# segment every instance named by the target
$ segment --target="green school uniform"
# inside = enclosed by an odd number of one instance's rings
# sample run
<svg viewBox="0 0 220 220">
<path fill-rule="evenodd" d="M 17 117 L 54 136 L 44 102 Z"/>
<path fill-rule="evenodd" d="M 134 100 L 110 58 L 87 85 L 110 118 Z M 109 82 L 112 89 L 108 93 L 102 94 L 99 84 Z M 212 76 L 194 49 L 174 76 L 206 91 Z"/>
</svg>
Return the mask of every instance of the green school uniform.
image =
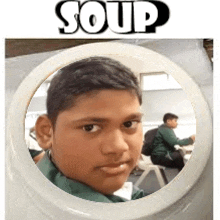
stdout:
<svg viewBox="0 0 220 220">
<path fill-rule="evenodd" d="M 151 155 L 158 156 L 167 155 L 167 153 L 171 153 L 175 151 L 175 150 L 174 146 L 177 145 L 183 146 L 193 144 L 193 140 L 191 138 L 179 139 L 176 136 L 173 130 L 174 129 L 169 128 L 166 124 L 164 124 L 159 127 L 159 128 L 153 142 L 153 149 Z"/>
<path fill-rule="evenodd" d="M 65 176 L 58 170 L 50 159 L 49 156 L 49 152 L 46 152 L 44 156 L 37 164 L 38 167 L 43 174 L 54 184 L 61 189 L 70 194 L 80 198 L 92 201 L 99 202 L 111 203 L 122 202 L 128 201 L 128 200 L 118 196 L 114 195 L 104 195 L 94 190 L 90 187 L 86 185 L 75 180 L 70 179 Z M 133 190 L 131 200 L 142 198 L 144 195 L 143 191 L 138 189 L 138 188 L 133 187 Z"/>
</svg>

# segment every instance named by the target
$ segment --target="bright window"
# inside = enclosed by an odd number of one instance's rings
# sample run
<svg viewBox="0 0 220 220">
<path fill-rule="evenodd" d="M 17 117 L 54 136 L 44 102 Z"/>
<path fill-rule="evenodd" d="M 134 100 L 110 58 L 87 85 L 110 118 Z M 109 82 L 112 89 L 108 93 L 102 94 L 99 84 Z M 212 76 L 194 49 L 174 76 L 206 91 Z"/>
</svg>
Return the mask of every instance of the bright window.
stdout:
<svg viewBox="0 0 220 220">
<path fill-rule="evenodd" d="M 141 82 L 142 90 L 146 91 L 147 90 L 160 90 L 177 89 L 181 89 L 181 87 L 179 83 L 169 74 L 163 73 L 142 73 L 141 76 Z"/>
<path fill-rule="evenodd" d="M 49 87 L 50 83 L 49 84 L 46 80 L 46 82 L 43 82 L 39 88 L 38 88 L 33 97 L 39 97 L 46 96 L 48 87 Z"/>
</svg>

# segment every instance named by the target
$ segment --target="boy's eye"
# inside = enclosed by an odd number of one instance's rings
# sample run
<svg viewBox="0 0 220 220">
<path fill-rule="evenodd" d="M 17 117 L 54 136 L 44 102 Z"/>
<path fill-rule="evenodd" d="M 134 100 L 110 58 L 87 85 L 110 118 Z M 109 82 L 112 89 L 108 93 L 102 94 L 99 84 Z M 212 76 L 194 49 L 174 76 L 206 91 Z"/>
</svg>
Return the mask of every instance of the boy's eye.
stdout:
<svg viewBox="0 0 220 220">
<path fill-rule="evenodd" d="M 89 125 L 87 125 L 83 126 L 83 130 L 87 132 L 95 132 L 99 130 L 100 128 L 100 126 L 91 124 Z"/>
<path fill-rule="evenodd" d="M 135 128 L 138 124 L 140 122 L 136 121 L 126 121 L 128 122 L 124 122 L 123 124 L 125 128 Z"/>
</svg>

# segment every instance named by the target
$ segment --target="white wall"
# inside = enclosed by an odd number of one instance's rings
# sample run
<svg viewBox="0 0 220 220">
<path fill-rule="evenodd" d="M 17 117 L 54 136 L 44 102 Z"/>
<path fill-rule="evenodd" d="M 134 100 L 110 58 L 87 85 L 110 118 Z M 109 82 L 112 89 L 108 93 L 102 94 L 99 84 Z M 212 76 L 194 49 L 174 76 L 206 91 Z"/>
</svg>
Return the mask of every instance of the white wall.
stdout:
<svg viewBox="0 0 220 220">
<path fill-rule="evenodd" d="M 143 121 L 143 129 L 144 133 L 150 129 L 157 127 L 163 123 L 162 119 L 164 114 L 170 112 L 175 114 L 179 116 L 178 123 L 178 127 L 174 131 L 178 138 L 183 138 L 191 136 L 192 134 L 196 134 L 196 121 L 194 112 L 191 103 L 187 97 L 185 92 L 181 89 L 176 90 L 172 90 L 154 91 L 143 91 L 143 101 L 142 110 L 144 114 Z"/>
<path fill-rule="evenodd" d="M 174 90 L 152 91 L 144 91 L 143 94 L 143 103 L 142 108 L 144 112 L 144 121 L 150 123 L 160 121 L 162 121 L 163 115 L 168 112 L 171 112 L 177 115 L 178 115 L 180 120 L 185 122 L 188 121 L 192 121 L 195 119 L 194 116 L 194 112 L 191 103 L 187 97 L 186 93 L 181 89 L 177 89 L 179 90 Z"/>
</svg>

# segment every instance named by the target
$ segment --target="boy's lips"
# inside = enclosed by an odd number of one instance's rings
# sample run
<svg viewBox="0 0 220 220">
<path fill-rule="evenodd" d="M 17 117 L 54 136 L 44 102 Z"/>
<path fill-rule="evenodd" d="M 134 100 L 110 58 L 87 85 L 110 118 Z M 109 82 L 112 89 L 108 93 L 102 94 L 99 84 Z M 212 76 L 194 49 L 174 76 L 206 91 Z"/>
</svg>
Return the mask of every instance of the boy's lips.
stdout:
<svg viewBox="0 0 220 220">
<path fill-rule="evenodd" d="M 99 167 L 99 169 L 103 172 L 107 174 L 114 175 L 115 175 L 125 172 L 129 166 L 129 164 L 128 166 L 129 161 L 124 161 L 126 162 L 115 163 L 107 164 Z"/>
</svg>

